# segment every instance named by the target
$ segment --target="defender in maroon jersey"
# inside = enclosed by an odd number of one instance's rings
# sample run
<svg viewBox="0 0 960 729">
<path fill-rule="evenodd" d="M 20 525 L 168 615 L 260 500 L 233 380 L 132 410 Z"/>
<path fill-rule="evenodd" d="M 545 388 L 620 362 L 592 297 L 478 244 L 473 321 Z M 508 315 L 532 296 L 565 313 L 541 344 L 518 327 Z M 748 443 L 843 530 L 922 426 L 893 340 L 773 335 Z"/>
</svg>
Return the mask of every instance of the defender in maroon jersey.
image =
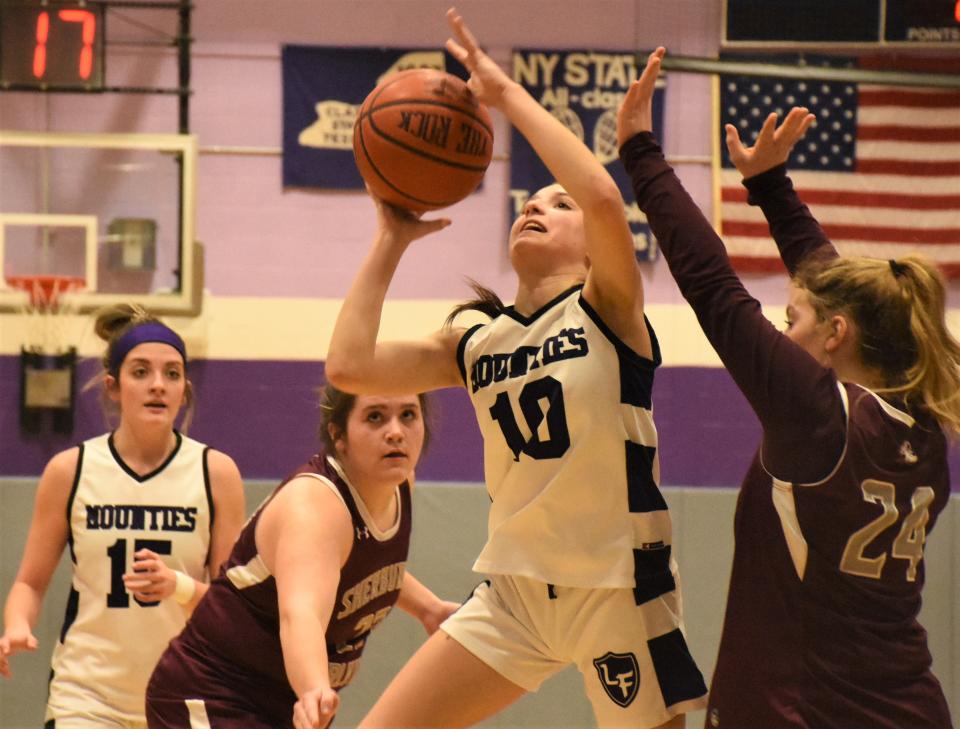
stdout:
<svg viewBox="0 0 960 729">
<path fill-rule="evenodd" d="M 734 128 L 727 127 L 727 145 L 755 204 L 762 208 L 792 279 L 784 334 L 772 327 L 731 268 L 723 244 L 682 187 L 650 132 L 650 99 L 663 50 L 657 50 L 630 91 L 619 114 L 618 138 L 639 206 L 646 213 L 676 281 L 717 353 L 761 420 L 764 439 L 741 487 L 735 518 L 735 554 L 720 650 L 711 688 L 706 724 L 709 729 L 944 729 L 952 724 L 942 689 L 933 674 L 925 632 L 917 621 L 924 577 L 923 544 L 950 496 L 945 429 L 960 431 L 960 347 L 945 328 L 945 289 L 934 266 L 917 255 L 891 260 L 840 258 L 793 189 L 783 163 L 814 118 L 804 109 L 793 109 L 779 129 L 772 114 L 753 148 L 743 148 Z"/>
<path fill-rule="evenodd" d="M 319 726 L 327 725 L 338 707 L 337 691 L 354 679 L 368 636 L 396 604 L 416 616 L 431 633 L 457 606 L 440 600 L 405 571 L 411 525 L 411 477 L 425 438 L 423 403 L 417 396 L 385 397 L 346 395 L 328 386 L 322 408 L 325 449 L 278 486 L 246 524 L 227 562 L 179 637 L 174 639 L 155 669 L 147 691 L 147 715 L 149 727 L 272 728 L 293 726 L 293 708 L 298 699 L 314 711 Z"/>
</svg>

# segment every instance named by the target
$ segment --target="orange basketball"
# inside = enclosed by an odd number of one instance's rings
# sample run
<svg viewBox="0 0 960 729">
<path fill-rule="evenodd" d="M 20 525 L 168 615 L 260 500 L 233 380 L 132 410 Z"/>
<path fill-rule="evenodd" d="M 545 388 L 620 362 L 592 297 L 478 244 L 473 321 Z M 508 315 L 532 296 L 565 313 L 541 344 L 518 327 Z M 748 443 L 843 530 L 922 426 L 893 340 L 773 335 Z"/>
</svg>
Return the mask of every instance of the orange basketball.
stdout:
<svg viewBox="0 0 960 729">
<path fill-rule="evenodd" d="M 357 165 L 362 176 L 375 195 L 394 205 L 417 212 L 439 209 L 460 201 L 477 188 L 491 160 L 493 141 L 492 123 L 489 112 L 470 92 L 464 81 L 452 75 L 433 69 L 416 69 L 399 72 L 387 78 L 368 95 L 361 108 L 354 126 L 353 147 Z"/>
</svg>

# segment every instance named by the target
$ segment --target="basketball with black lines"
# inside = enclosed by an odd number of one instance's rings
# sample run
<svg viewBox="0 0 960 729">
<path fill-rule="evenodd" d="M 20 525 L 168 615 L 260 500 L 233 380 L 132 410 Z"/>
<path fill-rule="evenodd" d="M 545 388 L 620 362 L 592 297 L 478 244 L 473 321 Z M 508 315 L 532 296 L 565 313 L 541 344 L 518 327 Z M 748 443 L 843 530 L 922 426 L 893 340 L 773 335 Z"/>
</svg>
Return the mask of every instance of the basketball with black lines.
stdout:
<svg viewBox="0 0 960 729">
<path fill-rule="evenodd" d="M 462 200 L 478 187 L 491 160 L 493 143 L 492 121 L 488 109 L 477 100 L 460 78 L 435 69 L 413 69 L 391 75 L 378 85 L 363 102 L 354 126 L 353 147 L 358 169 L 373 194 L 394 205 L 417 213 L 446 207 Z"/>
</svg>

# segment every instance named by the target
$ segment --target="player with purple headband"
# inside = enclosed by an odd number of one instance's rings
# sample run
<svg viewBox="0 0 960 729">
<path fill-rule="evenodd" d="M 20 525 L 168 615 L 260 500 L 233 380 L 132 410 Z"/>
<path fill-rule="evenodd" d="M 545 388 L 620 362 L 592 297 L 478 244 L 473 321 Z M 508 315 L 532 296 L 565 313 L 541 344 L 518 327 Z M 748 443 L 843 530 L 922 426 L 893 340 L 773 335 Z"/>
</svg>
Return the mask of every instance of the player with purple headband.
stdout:
<svg viewBox="0 0 960 729">
<path fill-rule="evenodd" d="M 945 288 L 933 263 L 915 254 L 894 260 L 841 257 L 796 194 L 784 168 L 791 149 L 814 120 L 805 108 L 793 108 L 778 129 L 771 113 L 753 147 L 743 148 L 735 128 L 727 126 L 727 146 L 755 205 L 761 206 L 791 278 L 785 332 L 776 330 L 733 272 L 723 244 L 671 170 L 651 132 L 652 95 L 663 49 L 653 52 L 640 79 L 631 86 L 617 118 L 620 154 L 671 271 L 711 343 L 760 420 L 764 438 L 740 488 L 735 519 L 735 549 L 725 620 L 707 711 L 707 729 L 944 729 L 952 725 L 943 691 L 932 671 L 925 630 L 917 622 L 924 576 L 924 542 L 950 498 L 946 432 L 960 432 L 960 346 L 945 327 Z"/>
<path fill-rule="evenodd" d="M 0 674 L 10 678 L 9 656 L 39 647 L 33 631 L 47 587 L 67 544 L 73 565 L 72 585 L 60 638 L 53 653 L 45 727 L 60 729 L 96 727 L 145 727 L 144 695 L 149 674 L 169 640 L 179 632 L 238 535 L 245 511 L 241 476 L 231 458 L 181 434 L 174 423 L 185 407 L 184 430 L 192 413 L 192 388 L 187 376 L 186 346 L 178 334 L 138 306 L 120 305 L 103 311 L 96 320 L 96 333 L 109 344 L 103 359 L 103 393 L 105 404 L 120 414 L 116 429 L 56 454 L 46 466 L 38 484 L 35 507 L 19 571 L 7 597 L 0 648 Z"/>
</svg>

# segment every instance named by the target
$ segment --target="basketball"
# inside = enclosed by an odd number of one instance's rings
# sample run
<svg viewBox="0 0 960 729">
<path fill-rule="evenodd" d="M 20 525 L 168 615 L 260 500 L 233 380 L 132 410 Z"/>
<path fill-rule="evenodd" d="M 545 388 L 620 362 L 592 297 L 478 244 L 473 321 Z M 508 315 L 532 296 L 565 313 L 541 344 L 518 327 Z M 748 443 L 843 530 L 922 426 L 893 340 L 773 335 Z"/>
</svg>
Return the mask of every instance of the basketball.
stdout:
<svg viewBox="0 0 960 729">
<path fill-rule="evenodd" d="M 446 207 L 460 201 L 477 188 L 491 160 L 493 141 L 492 123 L 489 112 L 471 93 L 462 79 L 435 69 L 413 69 L 391 75 L 376 87 L 363 102 L 354 126 L 353 149 L 359 171 L 374 195 L 394 205 L 417 213 Z"/>
</svg>

